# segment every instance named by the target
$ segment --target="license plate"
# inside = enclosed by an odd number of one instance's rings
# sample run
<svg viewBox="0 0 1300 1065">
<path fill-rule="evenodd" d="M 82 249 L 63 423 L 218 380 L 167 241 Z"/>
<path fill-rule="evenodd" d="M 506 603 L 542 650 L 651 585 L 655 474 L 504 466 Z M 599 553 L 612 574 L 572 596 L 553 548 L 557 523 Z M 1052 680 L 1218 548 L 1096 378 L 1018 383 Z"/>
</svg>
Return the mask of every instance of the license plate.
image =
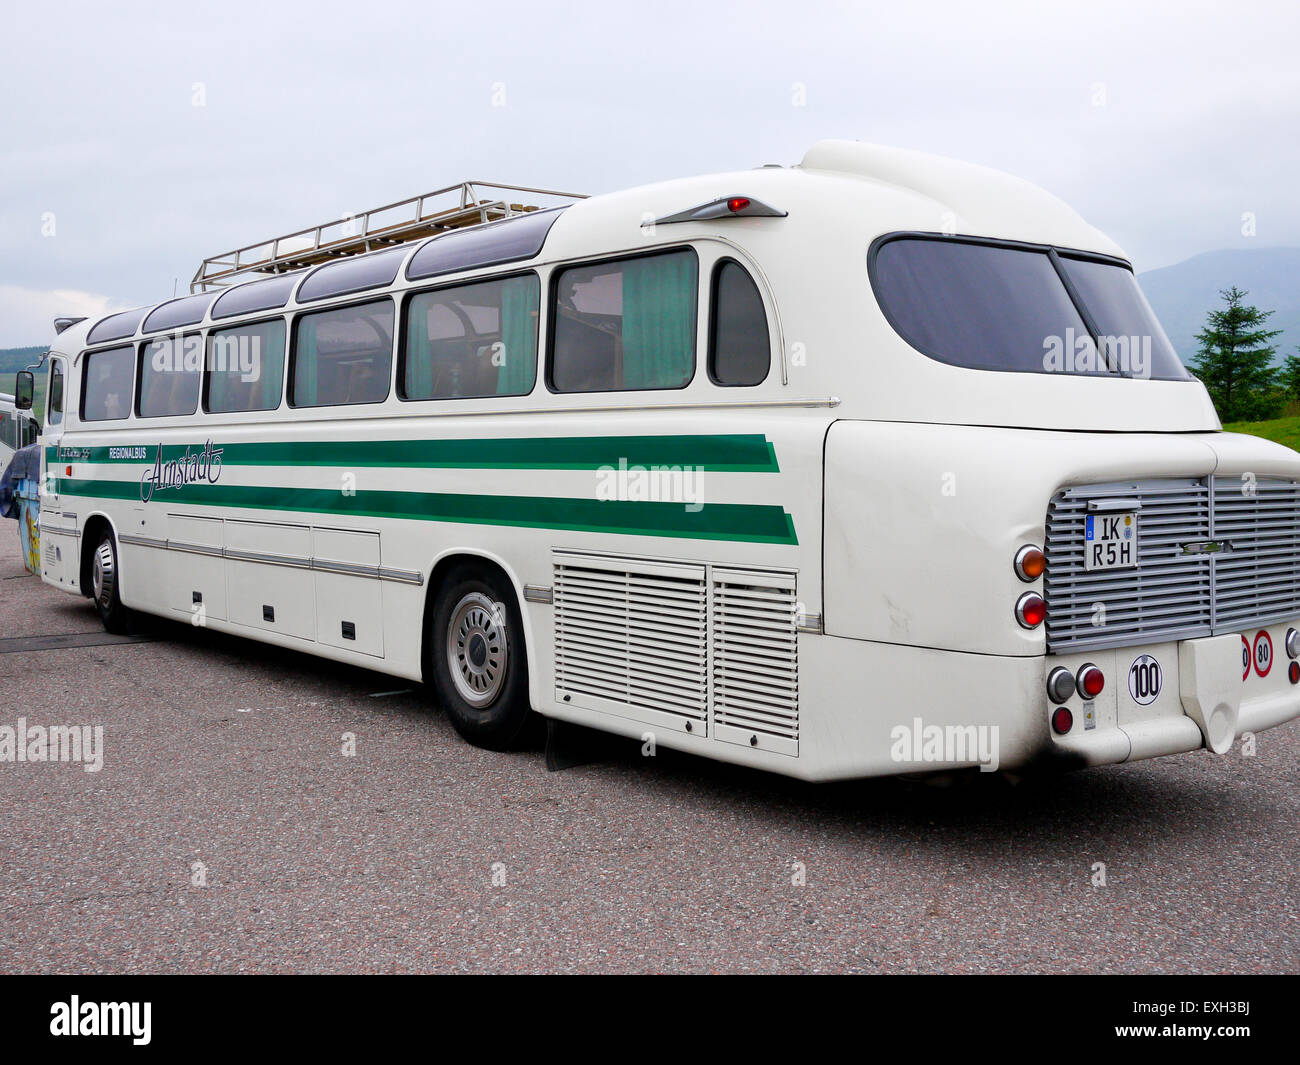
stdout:
<svg viewBox="0 0 1300 1065">
<path fill-rule="evenodd" d="M 1138 562 L 1138 525 L 1136 512 L 1086 514 L 1084 567 L 1086 571 L 1137 567 Z"/>
</svg>

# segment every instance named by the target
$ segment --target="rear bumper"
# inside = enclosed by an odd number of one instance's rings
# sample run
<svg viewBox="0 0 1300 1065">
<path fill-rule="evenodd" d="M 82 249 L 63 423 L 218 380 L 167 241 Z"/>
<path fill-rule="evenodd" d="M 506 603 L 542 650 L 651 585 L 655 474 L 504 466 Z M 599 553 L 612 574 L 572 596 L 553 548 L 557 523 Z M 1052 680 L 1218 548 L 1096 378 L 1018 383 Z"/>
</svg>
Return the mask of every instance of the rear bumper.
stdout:
<svg viewBox="0 0 1300 1065">
<path fill-rule="evenodd" d="M 1188 708 L 1209 700 L 1210 688 L 1237 694 L 1237 705 L 1228 745 L 1243 734 L 1273 727 L 1300 717 L 1300 686 L 1289 683 L 1285 640 L 1288 623 L 1267 628 L 1279 657 L 1263 677 L 1254 668 L 1243 682 L 1239 634 L 1229 663 L 1222 653 L 1208 660 L 1213 669 L 1195 681 L 1200 690 L 1190 690 L 1179 664 L 1191 656 L 1193 640 L 1050 657 L 982 655 L 817 635 L 801 635 L 799 647 L 801 720 L 799 758 L 763 766 L 815 781 L 917 773 L 985 766 L 978 744 L 990 739 L 994 752 L 991 770 L 1067 769 L 1119 763 L 1198 750 L 1207 745 L 1203 729 Z M 1087 662 L 1100 667 L 1107 686 L 1088 711 L 1078 694 L 1060 704 L 1049 701 L 1045 679 L 1052 668 L 1063 665 L 1075 672 Z M 1132 664 L 1145 655 L 1161 664 L 1160 692 L 1143 705 L 1130 691 L 1128 680 Z M 1066 735 L 1056 736 L 1050 722 L 1056 705 L 1067 705 L 1075 723 Z M 941 746 L 954 736 L 965 744 Z M 937 737 L 933 750 L 925 746 L 930 735 Z"/>
</svg>

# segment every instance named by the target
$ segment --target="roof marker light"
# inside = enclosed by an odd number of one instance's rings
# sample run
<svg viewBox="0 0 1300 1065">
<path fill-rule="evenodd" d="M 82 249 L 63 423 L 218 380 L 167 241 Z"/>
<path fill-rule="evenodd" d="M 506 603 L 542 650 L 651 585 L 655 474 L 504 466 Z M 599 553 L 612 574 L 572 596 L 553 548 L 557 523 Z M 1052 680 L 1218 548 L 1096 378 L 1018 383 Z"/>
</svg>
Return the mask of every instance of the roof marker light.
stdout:
<svg viewBox="0 0 1300 1065">
<path fill-rule="evenodd" d="M 734 217 L 786 217 L 788 212 L 778 209 L 751 197 L 740 195 L 723 196 L 721 198 L 642 223 L 643 226 L 693 221 L 704 221 Z"/>
</svg>

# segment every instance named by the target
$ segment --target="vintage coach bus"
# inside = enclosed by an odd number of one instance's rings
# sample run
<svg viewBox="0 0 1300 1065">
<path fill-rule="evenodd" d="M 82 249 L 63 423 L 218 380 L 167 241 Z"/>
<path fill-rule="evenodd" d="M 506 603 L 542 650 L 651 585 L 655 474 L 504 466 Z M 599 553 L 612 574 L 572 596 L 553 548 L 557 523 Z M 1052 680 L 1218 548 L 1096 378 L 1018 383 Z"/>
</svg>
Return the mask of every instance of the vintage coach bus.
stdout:
<svg viewBox="0 0 1300 1065">
<path fill-rule="evenodd" d="M 1223 433 L 1205 389 L 1185 371 L 1140 292 L 1122 250 L 1051 195 L 999 172 L 915 153 L 835 140 L 814 145 L 800 164 L 678 180 L 537 210 L 503 203 L 471 224 L 365 241 L 366 254 L 327 258 L 320 231 L 226 263 L 225 283 L 160 305 L 70 326 L 57 336 L 43 371 L 66 404 L 47 418 L 41 536 L 44 580 L 93 601 L 112 631 L 143 611 L 426 682 L 463 737 L 494 749 L 511 745 L 533 713 L 814 781 L 968 767 L 1086 766 L 1231 745 L 1242 732 L 1276 726 L 1300 714 L 1300 455 L 1258 439 Z"/>
</svg>

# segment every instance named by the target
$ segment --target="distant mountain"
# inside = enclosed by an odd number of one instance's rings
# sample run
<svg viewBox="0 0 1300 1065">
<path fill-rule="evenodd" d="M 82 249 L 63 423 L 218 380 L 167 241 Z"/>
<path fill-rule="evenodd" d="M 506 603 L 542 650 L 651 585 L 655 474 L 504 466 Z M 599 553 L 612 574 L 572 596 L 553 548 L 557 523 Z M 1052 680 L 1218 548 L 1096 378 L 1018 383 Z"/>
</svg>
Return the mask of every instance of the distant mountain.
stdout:
<svg viewBox="0 0 1300 1065">
<path fill-rule="evenodd" d="M 1138 280 L 1180 356 L 1187 363 L 1198 353 L 1196 334 L 1204 327 L 1207 312 L 1224 307 L 1219 292 L 1234 285 L 1248 292 L 1247 303 L 1264 310 L 1275 310 L 1268 327 L 1285 331 L 1275 339 L 1279 361 L 1300 349 L 1300 248 L 1260 248 L 1245 250 L 1224 250 L 1204 253 L 1174 265 L 1141 273 Z"/>
</svg>

